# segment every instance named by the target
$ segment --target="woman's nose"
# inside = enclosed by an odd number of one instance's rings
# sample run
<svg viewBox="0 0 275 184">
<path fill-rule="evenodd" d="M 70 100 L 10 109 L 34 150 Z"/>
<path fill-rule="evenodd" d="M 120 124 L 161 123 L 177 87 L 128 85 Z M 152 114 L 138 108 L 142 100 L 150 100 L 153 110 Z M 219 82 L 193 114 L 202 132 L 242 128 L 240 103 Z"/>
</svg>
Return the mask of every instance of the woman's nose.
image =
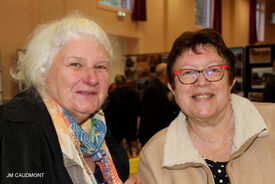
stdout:
<svg viewBox="0 0 275 184">
<path fill-rule="evenodd" d="M 200 87 L 207 85 L 209 82 L 205 77 L 203 73 L 204 72 L 200 72 L 198 76 L 197 81 L 194 83 L 198 86 L 202 86 Z"/>
<path fill-rule="evenodd" d="M 94 86 L 99 83 L 98 82 L 98 81 L 96 72 L 94 68 L 88 68 L 85 73 L 83 80 L 83 83 L 86 84 L 93 86 Z"/>
</svg>

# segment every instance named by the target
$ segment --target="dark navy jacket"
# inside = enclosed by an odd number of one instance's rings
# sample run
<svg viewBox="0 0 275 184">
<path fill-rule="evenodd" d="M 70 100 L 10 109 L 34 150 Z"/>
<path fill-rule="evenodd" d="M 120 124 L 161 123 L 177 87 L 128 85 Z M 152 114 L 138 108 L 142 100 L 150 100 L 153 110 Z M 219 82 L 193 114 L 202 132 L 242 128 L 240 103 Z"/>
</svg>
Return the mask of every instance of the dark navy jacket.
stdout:
<svg viewBox="0 0 275 184">
<path fill-rule="evenodd" d="M 19 94 L 9 102 L 1 106 L 0 107 L 0 184 L 20 183 L 25 184 L 29 183 L 68 184 L 72 183 L 65 167 L 64 166 L 62 153 L 54 126 L 50 116 L 40 96 L 35 95 L 35 92 L 25 92 Z"/>
</svg>

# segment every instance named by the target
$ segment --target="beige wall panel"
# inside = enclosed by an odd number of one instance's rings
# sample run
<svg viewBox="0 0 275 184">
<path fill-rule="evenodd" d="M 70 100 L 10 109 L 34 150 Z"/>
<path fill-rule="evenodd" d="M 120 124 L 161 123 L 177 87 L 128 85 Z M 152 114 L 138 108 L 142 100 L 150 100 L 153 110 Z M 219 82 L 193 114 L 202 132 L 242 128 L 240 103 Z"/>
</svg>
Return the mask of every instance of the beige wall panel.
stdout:
<svg viewBox="0 0 275 184">
<path fill-rule="evenodd" d="M 2 77 L 3 99 L 4 101 L 10 99 L 17 91 L 17 85 L 13 81 L 9 75 L 9 70 L 12 65 L 14 65 L 16 58 L 16 49 L 21 48 L 25 41 L 32 28 L 31 23 L 32 25 L 31 12 L 32 14 L 31 5 L 31 1 L 27 0 L 23 1 L 11 0 L 0 0 L 0 21 L 1 25 L 0 34 L 0 48 L 2 57 L 1 61 L 2 69 Z"/>
</svg>

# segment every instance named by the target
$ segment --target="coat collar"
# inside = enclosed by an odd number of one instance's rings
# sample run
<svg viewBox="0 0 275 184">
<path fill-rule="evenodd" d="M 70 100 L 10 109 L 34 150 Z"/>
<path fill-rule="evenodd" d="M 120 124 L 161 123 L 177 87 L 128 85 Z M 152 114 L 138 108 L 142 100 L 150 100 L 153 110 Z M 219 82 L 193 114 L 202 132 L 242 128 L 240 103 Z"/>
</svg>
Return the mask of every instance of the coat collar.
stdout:
<svg viewBox="0 0 275 184">
<path fill-rule="evenodd" d="M 205 162 L 192 142 L 187 129 L 186 117 L 181 111 L 178 116 L 169 126 L 167 132 L 164 148 L 164 152 L 162 166 L 165 167 L 171 167 L 182 164 L 194 163 L 198 163 L 205 164 Z M 231 94 L 231 102 L 233 111 L 233 115 L 235 126 L 235 131 L 233 139 L 232 154 L 239 150 L 252 136 L 258 135 L 259 137 L 268 135 L 267 131 L 267 127 L 265 122 L 253 103 L 246 99 L 237 95 Z"/>
</svg>

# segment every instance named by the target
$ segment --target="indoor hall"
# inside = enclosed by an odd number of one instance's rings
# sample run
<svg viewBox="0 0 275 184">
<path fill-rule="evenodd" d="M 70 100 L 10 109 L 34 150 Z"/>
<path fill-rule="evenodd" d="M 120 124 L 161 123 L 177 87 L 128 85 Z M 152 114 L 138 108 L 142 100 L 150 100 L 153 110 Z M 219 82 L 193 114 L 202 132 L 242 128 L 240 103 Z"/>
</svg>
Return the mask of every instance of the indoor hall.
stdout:
<svg viewBox="0 0 275 184">
<path fill-rule="evenodd" d="M 115 101 L 115 104 L 126 104 L 125 107 L 112 106 L 116 111 L 110 109 L 106 110 L 108 115 L 106 124 L 113 129 L 119 128 L 112 133 L 120 144 L 125 148 L 130 159 L 130 174 L 136 173 L 139 153 L 144 144 L 158 131 L 168 126 L 171 120 L 175 118 L 179 111 L 172 94 L 167 88 L 165 93 L 169 100 L 175 103 L 168 107 L 172 115 L 167 124 L 154 128 L 144 128 L 150 130 L 147 139 L 140 141 L 140 130 L 144 105 L 142 101 L 145 92 L 151 79 L 157 76 L 157 65 L 167 62 L 167 58 L 174 42 L 177 37 L 186 31 L 195 31 L 205 28 L 212 28 L 220 33 L 225 43 L 236 56 L 237 79 L 232 91 L 240 96 L 245 97 L 254 102 L 274 102 L 274 86 L 270 85 L 275 77 L 275 38 L 273 34 L 275 30 L 275 6 L 273 0 L 161 0 L 127 0 L 123 1 L 113 0 L 76 0 L 26 0 L 22 1 L 12 0 L 0 0 L 0 20 L 1 24 L 0 37 L 0 53 L 1 79 L 0 87 L 1 105 L 9 102 L 20 90 L 24 89 L 24 85 L 16 83 L 10 75 L 10 70 L 25 53 L 25 46 L 36 26 L 77 12 L 95 21 L 107 34 L 111 41 L 114 53 L 111 62 L 110 79 L 108 84 L 109 90 L 120 85 L 129 88 L 120 93 L 124 93 L 135 90 L 122 102 Z M 132 128 L 128 139 L 121 132 L 120 125 L 109 122 L 117 117 L 122 117 L 117 113 L 129 110 L 133 105 L 135 119 L 132 127 L 126 127 L 125 132 Z M 107 109 L 112 95 L 108 95 L 102 107 Z M 130 103 L 130 97 L 136 102 Z M 114 100 L 118 100 L 117 96 L 113 96 Z M 164 113 L 157 111 L 159 116 Z M 120 118 L 116 121 L 125 121 Z M 149 108 L 145 111 L 151 113 Z M 265 97 L 265 93 L 270 96 Z"/>
</svg>

